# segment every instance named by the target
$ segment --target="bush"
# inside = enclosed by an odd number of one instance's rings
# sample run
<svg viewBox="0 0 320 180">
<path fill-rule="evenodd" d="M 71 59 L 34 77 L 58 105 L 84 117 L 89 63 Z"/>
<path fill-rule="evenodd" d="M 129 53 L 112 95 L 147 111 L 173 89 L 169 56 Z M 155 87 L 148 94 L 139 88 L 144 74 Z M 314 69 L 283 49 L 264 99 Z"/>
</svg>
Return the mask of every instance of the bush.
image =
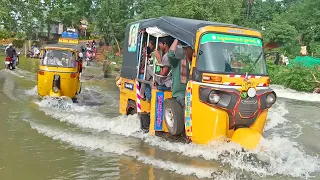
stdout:
<svg viewBox="0 0 320 180">
<path fill-rule="evenodd" d="M 105 54 L 106 59 L 111 62 L 115 62 L 117 66 L 121 66 L 122 64 L 122 56 L 118 56 L 114 53 L 117 51 L 112 50 L 110 51 L 109 51 L 106 53 Z M 112 49 L 114 49 L 113 47 Z"/>
<path fill-rule="evenodd" d="M 316 82 L 315 81 L 311 73 L 313 73 L 317 79 L 319 78 L 320 80 L 320 74 L 319 70 L 316 69 L 318 68 L 306 68 L 298 64 L 290 67 L 286 66 L 281 66 L 275 65 L 270 62 L 267 63 L 268 68 L 268 72 L 270 76 L 271 82 L 272 84 L 276 84 L 281 85 L 287 88 L 293 89 L 298 91 L 313 92 L 313 91 L 316 87 L 320 85 Z"/>
<path fill-rule="evenodd" d="M 104 76 L 105 78 L 109 77 L 113 69 L 111 64 L 109 63 L 111 62 L 105 61 L 104 60 L 103 66 L 103 70 Z"/>
<path fill-rule="evenodd" d="M 20 39 L 17 39 L 13 40 L 12 44 L 17 48 L 22 48 L 24 46 L 25 40 Z"/>
</svg>

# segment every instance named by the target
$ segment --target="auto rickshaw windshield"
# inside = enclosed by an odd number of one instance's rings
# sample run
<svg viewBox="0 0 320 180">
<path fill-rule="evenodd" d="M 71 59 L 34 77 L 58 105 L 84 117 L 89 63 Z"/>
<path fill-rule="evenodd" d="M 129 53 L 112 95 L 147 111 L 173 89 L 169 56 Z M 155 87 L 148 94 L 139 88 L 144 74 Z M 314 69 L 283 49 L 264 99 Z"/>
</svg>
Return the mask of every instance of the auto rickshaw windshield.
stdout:
<svg viewBox="0 0 320 180">
<path fill-rule="evenodd" d="M 219 73 L 233 73 L 240 74 L 247 73 L 252 74 L 267 75 L 266 64 L 263 52 L 262 42 L 259 38 L 242 36 L 212 33 L 207 33 L 202 36 L 199 47 L 197 63 L 196 64 L 197 69 L 201 71 Z"/>
<path fill-rule="evenodd" d="M 46 50 L 42 59 L 41 64 L 47 66 L 58 66 L 70 68 L 74 68 L 76 65 L 76 56 L 74 52 L 65 50 Z"/>
</svg>

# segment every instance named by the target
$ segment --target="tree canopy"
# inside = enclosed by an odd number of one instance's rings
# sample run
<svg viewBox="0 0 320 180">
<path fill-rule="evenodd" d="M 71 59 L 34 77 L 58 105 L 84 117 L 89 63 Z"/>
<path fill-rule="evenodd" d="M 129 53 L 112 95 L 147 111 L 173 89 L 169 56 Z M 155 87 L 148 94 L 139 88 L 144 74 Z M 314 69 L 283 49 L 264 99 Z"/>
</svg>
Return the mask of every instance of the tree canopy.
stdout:
<svg viewBox="0 0 320 180">
<path fill-rule="evenodd" d="M 11 0 L 9 4 L 4 0 L 0 0 L 2 5 L 0 8 L 0 21 L 2 28 L 0 31 L 0 35 L 5 36 L 10 36 L 12 32 L 19 32 L 23 33 L 25 37 L 31 37 L 35 28 L 47 28 L 43 25 L 58 21 L 64 24 L 64 27 L 68 27 L 73 26 L 77 28 L 81 19 L 85 18 L 89 21 L 90 27 L 90 31 L 94 31 L 98 33 L 105 39 L 110 42 L 115 40 L 122 41 L 124 37 L 124 31 L 127 23 L 141 19 L 164 16 L 172 16 L 205 20 L 236 24 L 239 25 L 256 29 L 262 32 L 264 37 L 264 42 L 278 42 L 287 53 L 294 47 L 303 45 L 307 45 L 309 50 L 320 55 L 320 0 L 223 0 L 208 1 L 204 0 L 105 0 Z"/>
</svg>

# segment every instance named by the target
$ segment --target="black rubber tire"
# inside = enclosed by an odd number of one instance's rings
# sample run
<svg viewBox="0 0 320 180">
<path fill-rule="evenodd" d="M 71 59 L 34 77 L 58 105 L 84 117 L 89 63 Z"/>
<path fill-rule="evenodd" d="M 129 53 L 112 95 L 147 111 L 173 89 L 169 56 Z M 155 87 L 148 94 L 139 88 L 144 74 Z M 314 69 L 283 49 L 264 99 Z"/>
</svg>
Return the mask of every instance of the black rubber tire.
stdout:
<svg viewBox="0 0 320 180">
<path fill-rule="evenodd" d="M 184 117 L 184 113 L 183 109 L 179 103 L 174 98 L 170 98 L 170 99 L 165 100 L 164 105 L 164 120 L 170 134 L 175 136 L 176 135 L 180 135 L 185 132 Z M 171 109 L 172 114 L 173 118 L 173 126 L 171 127 L 169 126 L 168 121 L 166 118 L 166 114 L 168 109 Z"/>
<path fill-rule="evenodd" d="M 72 102 L 74 103 L 78 103 L 78 101 L 77 97 L 73 97 L 75 98 L 72 98 Z"/>
<path fill-rule="evenodd" d="M 133 115 L 137 113 L 137 111 L 136 102 L 132 100 L 129 100 L 128 103 L 126 110 L 127 110 L 127 115 Z"/>
</svg>

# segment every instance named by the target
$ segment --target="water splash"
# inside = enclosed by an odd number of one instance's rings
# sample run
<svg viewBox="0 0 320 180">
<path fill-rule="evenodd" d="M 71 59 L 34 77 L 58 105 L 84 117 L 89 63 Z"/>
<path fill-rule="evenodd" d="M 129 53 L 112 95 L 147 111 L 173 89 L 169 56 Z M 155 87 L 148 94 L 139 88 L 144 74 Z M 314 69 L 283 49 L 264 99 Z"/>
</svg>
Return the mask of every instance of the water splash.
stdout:
<svg viewBox="0 0 320 180">
<path fill-rule="evenodd" d="M 267 131 L 274 128 L 275 127 L 281 124 L 288 122 L 288 121 L 284 116 L 288 114 L 289 112 L 285 105 L 285 103 L 280 101 L 277 101 L 273 106 L 268 113 L 266 127 L 265 125 L 264 131 Z"/>
<path fill-rule="evenodd" d="M 93 115 L 81 115 L 63 112 L 46 111 L 45 113 L 62 122 L 66 122 L 77 126 L 84 129 L 91 129 L 97 132 L 107 131 L 114 134 L 138 138 L 151 145 L 167 151 L 178 153 L 188 157 L 202 157 L 207 160 L 216 160 L 224 164 L 228 164 L 234 168 L 254 173 L 260 176 L 271 176 L 279 174 L 286 176 L 288 175 L 294 177 L 308 177 L 310 173 L 319 171 L 320 164 L 318 157 L 315 157 L 308 155 L 304 152 L 302 147 L 286 138 L 271 137 L 260 143 L 267 149 L 263 152 L 254 151 L 250 152 L 241 152 L 238 145 L 231 143 L 224 143 L 214 142 L 208 145 L 182 144 L 184 143 L 170 142 L 158 137 L 151 136 L 148 134 L 144 134 L 140 132 L 140 122 L 137 116 L 121 116 L 114 118 L 106 118 L 99 114 Z M 284 104 L 281 103 L 272 110 L 279 113 L 270 113 L 269 117 L 271 120 L 269 127 L 270 128 L 274 127 L 286 121 L 286 119 L 280 120 L 274 120 L 280 117 L 282 118 L 286 113 Z M 269 157 L 271 163 L 265 164 L 247 159 L 244 157 L 249 157 L 252 153 L 263 156 Z M 291 170 L 294 162 L 294 167 L 295 171 Z M 286 148 L 286 152 L 282 150 Z M 227 156 L 224 155 L 228 152 Z"/>
<path fill-rule="evenodd" d="M 299 92 L 291 89 L 285 88 L 282 86 L 276 85 L 272 85 L 271 88 L 273 88 L 276 93 L 278 97 L 282 97 L 283 98 L 296 100 L 312 102 L 320 102 L 320 94 L 313 93 Z"/>
<path fill-rule="evenodd" d="M 3 92 L 6 96 L 12 100 L 16 100 L 18 99 L 14 96 L 13 92 L 15 88 L 15 86 L 14 82 L 11 78 L 10 76 L 6 76 L 4 77 L 5 79 L 3 86 Z"/>
<path fill-rule="evenodd" d="M 34 96 L 38 95 L 37 86 L 37 85 L 31 89 L 27 90 L 25 90 L 25 94 L 30 96 Z"/>
<path fill-rule="evenodd" d="M 235 173 L 220 169 L 207 168 L 199 167 L 177 163 L 170 161 L 164 161 L 160 159 L 156 159 L 152 157 L 144 155 L 125 145 L 121 144 L 121 142 L 116 142 L 108 141 L 108 139 L 102 138 L 95 136 L 91 136 L 67 132 L 31 122 L 29 122 L 32 128 L 36 130 L 40 133 L 52 138 L 52 139 L 61 141 L 69 144 L 73 146 L 83 148 L 89 150 L 102 150 L 103 152 L 114 153 L 120 155 L 124 155 L 135 158 L 145 164 L 147 164 L 182 175 L 193 175 L 199 178 L 229 179 L 235 179 L 237 175 Z"/>
</svg>

